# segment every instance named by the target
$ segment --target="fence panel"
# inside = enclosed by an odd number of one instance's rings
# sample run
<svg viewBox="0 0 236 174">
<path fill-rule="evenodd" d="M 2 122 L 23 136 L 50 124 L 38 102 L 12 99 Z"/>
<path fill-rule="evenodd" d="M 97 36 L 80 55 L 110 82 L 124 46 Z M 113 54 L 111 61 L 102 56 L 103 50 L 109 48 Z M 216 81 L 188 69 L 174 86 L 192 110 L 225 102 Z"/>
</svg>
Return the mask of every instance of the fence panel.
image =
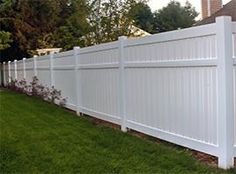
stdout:
<svg viewBox="0 0 236 174">
<path fill-rule="evenodd" d="M 49 55 L 45 55 L 47 56 L 36 57 L 36 66 L 37 76 L 41 84 L 43 84 L 45 86 L 49 87 L 51 86 L 50 71 L 50 57 Z"/>
<path fill-rule="evenodd" d="M 19 60 L 18 62 L 17 60 L 17 80 L 21 80 L 24 79 L 24 73 L 23 60 Z"/>
<path fill-rule="evenodd" d="M 115 123 L 120 123 L 119 110 L 119 81 L 118 58 L 118 42 L 112 42 L 114 43 L 104 44 L 87 48 L 82 48 L 80 52 L 79 63 L 79 68 L 81 77 L 80 81 L 81 87 L 82 109 L 84 113 Z"/>
<path fill-rule="evenodd" d="M 11 76 L 10 76 L 12 80 L 15 80 L 16 79 L 15 74 L 15 65 L 14 61 L 12 62 L 10 62 L 10 72 Z"/>
<path fill-rule="evenodd" d="M 234 80 L 233 78 L 234 82 L 234 114 L 235 118 L 234 123 L 235 123 L 234 132 L 234 149 L 235 149 L 234 151 L 235 155 L 234 155 L 236 158 L 236 22 L 233 22 L 233 52 L 234 68 Z"/>
<path fill-rule="evenodd" d="M 235 123 L 234 132 L 234 145 L 235 151 L 234 149 L 235 153 L 235 158 L 236 156 L 236 57 L 234 60 L 234 114 L 235 118 L 234 123 Z"/>
<path fill-rule="evenodd" d="M 67 98 L 67 106 L 72 109 L 75 110 L 76 110 L 76 89 L 75 72 L 74 70 L 75 66 L 75 59 L 73 50 L 65 52 L 62 53 L 56 54 L 53 57 L 53 66 L 54 80 L 53 78 L 55 88 L 61 90 L 62 94 L 62 96 L 66 96 Z"/>
<path fill-rule="evenodd" d="M 139 38 L 136 43 L 135 40 L 128 40 L 125 49 L 126 66 L 127 120 L 128 127 L 170 141 L 177 142 L 182 145 L 190 147 L 194 146 L 198 149 L 209 153 L 209 148 L 212 154 L 215 154 L 217 143 L 217 119 L 216 86 L 216 51 L 215 47 L 216 43 L 214 25 L 210 25 L 196 29 L 200 32 L 196 32 L 195 27 L 184 31 L 191 33 L 201 33 L 202 30 L 208 34 L 196 37 L 183 35 L 177 31 L 160 35 L 160 39 L 156 35 L 155 41 L 143 39 L 142 42 Z M 205 27 L 209 27 L 207 31 Z"/>
<path fill-rule="evenodd" d="M 3 77 L 4 86 L 6 86 L 8 83 L 9 79 L 9 75 L 8 71 L 9 73 L 8 67 L 8 63 L 4 62 L 3 65 L 3 74 L 4 72 Z"/>
<path fill-rule="evenodd" d="M 34 62 L 33 58 L 31 59 L 26 59 L 25 62 L 25 67 L 26 75 L 26 79 L 25 79 L 27 83 L 30 83 L 31 82 L 33 77 L 34 77 Z"/>
</svg>

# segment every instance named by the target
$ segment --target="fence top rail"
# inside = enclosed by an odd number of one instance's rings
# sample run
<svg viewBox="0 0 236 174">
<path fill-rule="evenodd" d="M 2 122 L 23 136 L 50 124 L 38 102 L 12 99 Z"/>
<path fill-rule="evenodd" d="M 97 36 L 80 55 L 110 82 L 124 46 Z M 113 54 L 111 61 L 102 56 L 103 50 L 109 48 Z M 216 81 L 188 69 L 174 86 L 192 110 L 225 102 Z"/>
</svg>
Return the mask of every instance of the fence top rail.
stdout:
<svg viewBox="0 0 236 174">
<path fill-rule="evenodd" d="M 40 56 L 36 57 L 37 61 L 48 59 L 50 58 L 50 55 L 42 55 L 44 56 Z M 33 58 L 32 57 L 32 59 L 33 59 Z"/>
<path fill-rule="evenodd" d="M 41 56 L 38 56 L 36 57 L 37 61 L 42 61 L 46 59 L 49 59 L 49 55 L 45 55 Z M 27 58 L 26 57 L 25 62 L 32 62 L 33 61 L 33 57 L 29 58 Z M 23 59 L 19 60 L 22 61 L 23 61 Z"/>
<path fill-rule="evenodd" d="M 112 41 L 114 42 L 105 43 L 101 44 L 88 47 L 81 48 L 80 53 L 81 54 L 86 54 L 102 51 L 106 51 L 114 49 L 118 49 L 118 41 Z"/>
<path fill-rule="evenodd" d="M 54 53 L 54 58 L 59 58 L 66 57 L 73 56 L 74 53 L 73 50 L 69 50 L 69 51 L 62 52 L 55 54 Z"/>
<path fill-rule="evenodd" d="M 125 40 L 124 47 L 128 47 L 158 43 L 170 42 L 173 41 L 182 40 L 194 38 L 201 37 L 211 36 L 216 34 L 216 23 L 212 23 L 214 24 L 210 24 L 199 26 L 178 30 L 168 32 L 160 33 L 140 38 L 136 38 L 130 39 Z M 97 45 L 81 48 L 78 54 L 86 54 L 99 52 L 103 51 L 107 51 L 120 48 L 119 47 L 119 41 L 112 41 L 114 42 L 105 43 Z M 60 58 L 64 57 L 73 56 L 74 54 L 74 50 L 71 50 L 63 52 L 55 54 L 54 53 L 54 58 Z M 38 56 L 37 61 L 41 61 L 50 58 L 50 55 L 49 55 Z M 236 22 L 232 22 L 232 28 L 233 34 L 236 34 Z M 29 62 L 33 61 L 33 58 L 29 58 L 24 61 Z"/>
<path fill-rule="evenodd" d="M 19 64 L 23 63 L 23 59 L 19 60 L 16 62 Z"/>
<path fill-rule="evenodd" d="M 27 62 L 33 62 L 33 58 L 28 58 L 24 61 Z M 40 56 L 40 59 L 44 57 Z"/>
<path fill-rule="evenodd" d="M 167 42 L 179 40 L 189 39 L 192 38 L 208 36 L 217 34 L 216 33 L 216 25 L 214 22 L 213 24 L 209 24 L 201 26 L 197 26 L 189 28 L 178 30 L 171 31 L 169 32 L 165 32 L 148 36 L 146 36 L 142 38 L 130 39 L 126 41 L 125 47 L 137 46 L 140 45 L 156 43 Z"/>
</svg>

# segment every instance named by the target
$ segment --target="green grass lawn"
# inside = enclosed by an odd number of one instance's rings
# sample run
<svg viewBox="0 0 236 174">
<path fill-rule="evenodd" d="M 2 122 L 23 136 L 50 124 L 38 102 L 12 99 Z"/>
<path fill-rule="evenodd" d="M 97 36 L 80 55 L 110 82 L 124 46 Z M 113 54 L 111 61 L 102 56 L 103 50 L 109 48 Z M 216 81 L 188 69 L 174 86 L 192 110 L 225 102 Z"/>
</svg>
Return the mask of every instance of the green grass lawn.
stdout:
<svg viewBox="0 0 236 174">
<path fill-rule="evenodd" d="M 95 125 L 87 118 L 79 117 L 72 113 L 66 110 L 31 97 L 4 90 L 0 90 L 0 173 L 96 173 L 167 173 L 182 174 L 187 173 L 191 174 L 198 173 L 236 173 L 236 170 L 225 171 L 210 167 L 202 164 L 192 157 L 186 150 L 169 145 L 160 143 L 158 144 L 150 140 L 143 139 L 100 125 Z"/>
</svg>

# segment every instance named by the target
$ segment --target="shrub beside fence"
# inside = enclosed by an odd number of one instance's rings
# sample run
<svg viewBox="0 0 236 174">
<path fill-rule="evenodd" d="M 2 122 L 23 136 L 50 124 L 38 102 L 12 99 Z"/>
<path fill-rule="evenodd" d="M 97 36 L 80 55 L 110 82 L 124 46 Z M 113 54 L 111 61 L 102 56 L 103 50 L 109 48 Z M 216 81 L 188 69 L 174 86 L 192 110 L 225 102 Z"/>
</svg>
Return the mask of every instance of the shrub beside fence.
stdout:
<svg viewBox="0 0 236 174">
<path fill-rule="evenodd" d="M 70 51 L 11 62 L 3 63 L 3 78 L 4 84 L 10 83 L 11 79 L 24 79 L 28 82 L 36 75 L 44 86 L 53 86 L 62 91 L 62 96 L 67 98 L 66 107 L 75 110 L 78 114 L 83 113 L 121 125 L 121 130 L 133 129 L 158 138 L 219 157 L 219 168 L 231 168 L 234 164 L 233 160 L 236 155 L 236 58 L 236 23 L 231 21 L 231 17 L 220 17 L 212 24 L 159 34 L 137 39 L 128 39 L 121 37 L 118 41 L 85 48 L 76 47 Z"/>
</svg>

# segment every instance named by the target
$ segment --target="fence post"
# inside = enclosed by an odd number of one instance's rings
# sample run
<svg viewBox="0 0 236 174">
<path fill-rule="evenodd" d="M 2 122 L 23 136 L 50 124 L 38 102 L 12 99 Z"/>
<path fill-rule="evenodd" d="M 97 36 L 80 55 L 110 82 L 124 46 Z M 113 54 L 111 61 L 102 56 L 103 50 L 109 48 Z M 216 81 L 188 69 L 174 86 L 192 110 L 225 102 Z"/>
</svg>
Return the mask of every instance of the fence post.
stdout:
<svg viewBox="0 0 236 174">
<path fill-rule="evenodd" d="M 74 47 L 74 51 L 75 65 L 75 81 L 76 85 L 75 83 L 76 89 L 76 111 L 77 115 L 81 116 L 82 112 L 81 113 L 82 109 L 81 96 L 81 92 L 80 77 L 80 72 L 79 68 L 80 58 L 79 54 L 80 52 L 80 47 Z"/>
<path fill-rule="evenodd" d="M 33 65 L 34 69 L 34 76 L 37 76 L 37 55 L 34 55 L 33 58 L 34 65 L 33 63 L 34 67 Z"/>
<path fill-rule="evenodd" d="M 119 100 L 120 108 L 121 125 L 121 129 L 123 132 L 127 132 L 126 121 L 126 101 L 125 84 L 125 71 L 124 60 L 125 62 L 124 55 L 124 43 L 127 38 L 128 37 L 122 36 L 120 37 L 119 38 L 119 82 L 120 102 Z"/>
<path fill-rule="evenodd" d="M 26 58 L 23 58 L 23 78 L 26 79 L 26 67 L 25 62 Z"/>
<path fill-rule="evenodd" d="M 3 62 L 3 86 L 7 85 L 6 84 L 6 75 L 5 77 L 6 69 L 5 68 L 6 62 Z"/>
<path fill-rule="evenodd" d="M 11 83 L 11 63 L 10 65 L 11 61 L 8 61 L 8 83 Z"/>
<path fill-rule="evenodd" d="M 233 149 L 234 143 L 234 122 L 233 89 L 233 70 L 232 39 L 232 26 L 231 17 L 227 16 L 228 17 L 224 16 L 216 18 L 216 25 L 217 33 L 216 31 L 217 51 L 218 66 L 217 68 L 218 80 L 217 78 L 218 86 L 218 132 L 219 155 L 218 164 L 221 169 L 222 168 L 227 169 L 234 166 L 234 153 Z"/>
<path fill-rule="evenodd" d="M 54 52 L 50 52 L 50 76 L 51 86 L 54 86 L 54 76 L 53 67 L 54 65 L 53 64 Z"/>
<path fill-rule="evenodd" d="M 15 80 L 17 80 L 17 60 L 14 60 L 14 70 L 15 76 Z"/>
</svg>

